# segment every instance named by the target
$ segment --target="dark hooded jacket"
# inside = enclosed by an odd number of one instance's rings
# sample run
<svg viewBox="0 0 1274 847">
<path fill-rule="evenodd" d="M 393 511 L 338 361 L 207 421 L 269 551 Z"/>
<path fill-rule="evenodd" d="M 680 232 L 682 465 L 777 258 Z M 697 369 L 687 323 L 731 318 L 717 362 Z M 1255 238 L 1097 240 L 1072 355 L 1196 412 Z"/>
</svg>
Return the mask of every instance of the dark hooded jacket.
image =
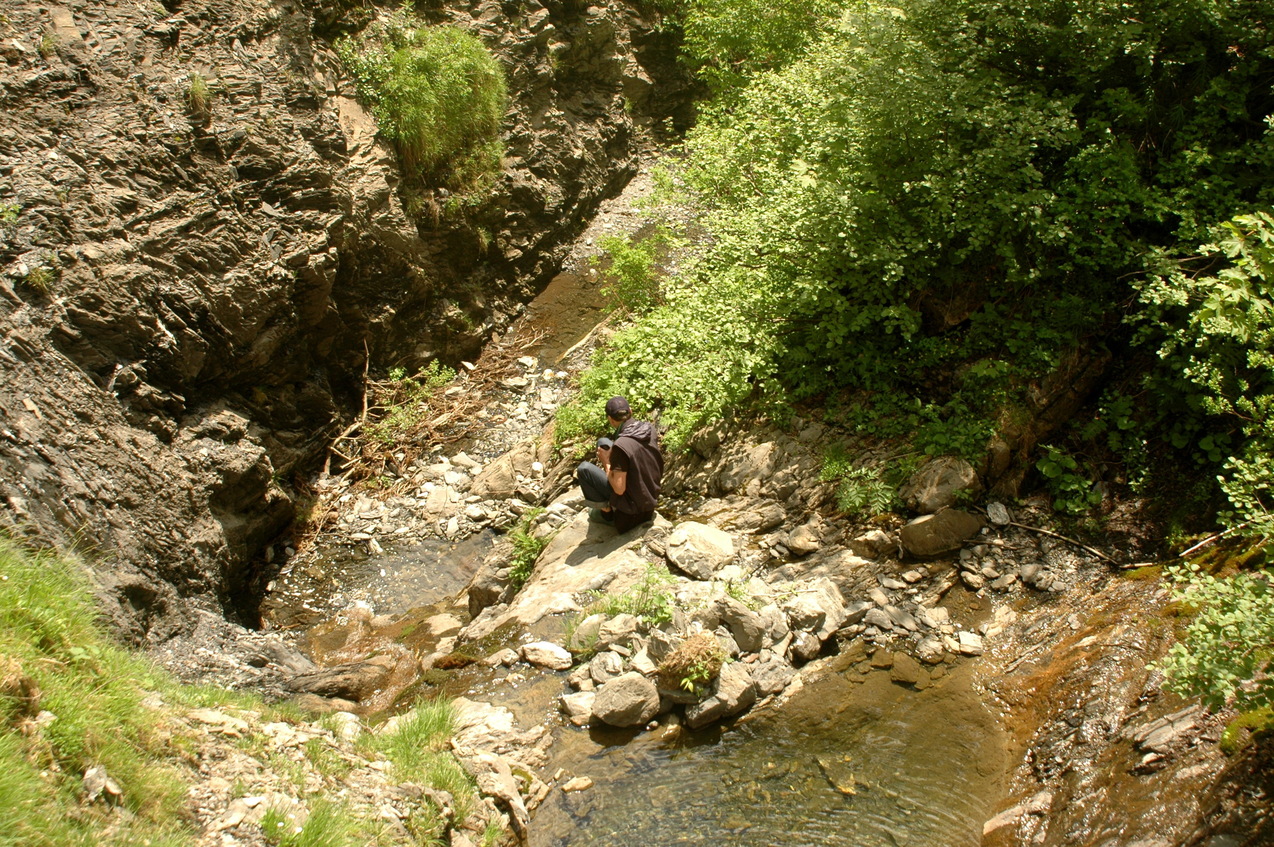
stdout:
<svg viewBox="0 0 1274 847">
<path fill-rule="evenodd" d="M 614 447 L 619 453 L 612 453 L 611 464 L 613 468 L 627 473 L 626 488 L 624 495 L 611 495 L 611 507 L 621 513 L 640 515 L 653 512 L 660 494 L 664 460 L 658 441 L 658 432 L 652 423 L 630 419 L 622 424 L 614 442 Z"/>
</svg>

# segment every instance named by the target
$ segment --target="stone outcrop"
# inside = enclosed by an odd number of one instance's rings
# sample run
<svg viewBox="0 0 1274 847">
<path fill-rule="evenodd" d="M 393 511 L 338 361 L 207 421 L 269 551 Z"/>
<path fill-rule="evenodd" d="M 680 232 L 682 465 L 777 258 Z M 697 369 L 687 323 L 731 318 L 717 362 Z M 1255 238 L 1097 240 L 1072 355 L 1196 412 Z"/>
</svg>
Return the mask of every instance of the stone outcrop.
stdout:
<svg viewBox="0 0 1274 847">
<path fill-rule="evenodd" d="M 365 25 L 373 11 L 328 0 L 286 2 L 199 0 L 175 5 L 72 1 L 55 7 L 21 4 L 5 11 L 9 30 L 0 59 L 0 370 L 0 524 L 45 543 L 89 549 L 116 626 L 137 640 L 158 642 L 190 629 L 190 605 L 251 615 L 257 561 L 293 517 L 287 481 L 315 458 L 360 402 L 362 373 L 468 355 L 509 321 L 556 270 L 569 244 L 601 201 L 633 175 L 642 128 L 669 118 L 684 124 L 685 89 L 667 35 L 627 4 L 529 3 L 516 18 L 489 0 L 452 3 L 433 16 L 479 34 L 505 67 L 513 97 L 504 127 L 505 168 L 488 196 L 461 216 L 428 213 L 446 206 L 446 192 L 407 197 L 394 152 L 377 139 L 375 124 L 344 77 L 330 40 Z M 208 84 L 206 103 L 189 97 L 196 78 Z"/>
</svg>

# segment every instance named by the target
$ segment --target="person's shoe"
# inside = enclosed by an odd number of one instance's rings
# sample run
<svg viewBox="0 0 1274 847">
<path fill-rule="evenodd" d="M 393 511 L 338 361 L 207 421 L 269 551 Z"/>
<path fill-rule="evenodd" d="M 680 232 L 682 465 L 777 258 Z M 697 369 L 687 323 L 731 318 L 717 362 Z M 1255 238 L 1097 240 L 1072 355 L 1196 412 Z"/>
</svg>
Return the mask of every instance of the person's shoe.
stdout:
<svg viewBox="0 0 1274 847">
<path fill-rule="evenodd" d="M 590 510 L 590 520 L 596 522 L 600 522 L 608 524 L 613 524 L 615 519 L 613 510 L 605 510 L 594 508 Z"/>
</svg>

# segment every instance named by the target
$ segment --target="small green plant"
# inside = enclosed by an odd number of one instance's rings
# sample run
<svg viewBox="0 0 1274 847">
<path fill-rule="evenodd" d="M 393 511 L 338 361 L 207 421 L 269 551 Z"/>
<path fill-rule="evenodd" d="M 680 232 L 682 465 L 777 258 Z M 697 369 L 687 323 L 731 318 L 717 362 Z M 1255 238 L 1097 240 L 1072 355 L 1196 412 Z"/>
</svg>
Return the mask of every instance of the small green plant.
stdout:
<svg viewBox="0 0 1274 847">
<path fill-rule="evenodd" d="M 613 596 L 599 591 L 591 594 L 592 600 L 581 614 L 581 619 L 595 613 L 601 613 L 609 617 L 621 614 L 632 614 L 648 625 L 656 626 L 672 620 L 674 603 L 670 588 L 675 582 L 674 578 L 665 568 L 650 565 L 640 581 L 625 591 Z"/>
<path fill-rule="evenodd" d="M 23 280 L 24 284 L 33 290 L 46 294 L 50 293 L 56 280 L 56 272 L 47 265 L 39 265 L 29 270 Z"/>
<path fill-rule="evenodd" d="M 536 537 L 531 534 L 530 530 L 535 520 L 544 510 L 540 508 L 533 508 L 523 514 L 518 524 L 510 533 L 510 539 L 513 545 L 513 552 L 510 562 L 509 582 L 514 591 L 519 591 L 529 578 L 540 554 L 550 541 L 550 536 Z"/>
<path fill-rule="evenodd" d="M 366 428 L 370 438 L 385 445 L 396 445 L 430 415 L 430 400 L 437 391 L 449 383 L 455 376 L 455 371 L 435 360 L 413 377 L 407 377 L 405 369 L 397 368 L 390 371 L 388 381 L 374 386 L 375 405 L 379 411 L 379 418 Z"/>
<path fill-rule="evenodd" d="M 59 36 L 54 32 L 50 30 L 45 30 L 42 34 L 37 48 L 41 57 L 47 60 L 56 55 L 60 42 Z"/>
<path fill-rule="evenodd" d="M 9 226 L 17 222 L 20 211 L 20 207 L 15 203 L 10 203 L 6 204 L 0 204 L 0 225 Z"/>
<path fill-rule="evenodd" d="M 836 481 L 835 496 L 838 510 L 850 516 L 870 517 L 897 509 L 897 486 L 884 478 L 881 468 L 874 466 L 856 467 L 852 458 L 842 447 L 835 446 L 825 454 L 819 478 L 825 482 Z"/>
<path fill-rule="evenodd" d="M 669 653 L 658 666 L 658 678 L 662 688 L 674 690 L 682 690 L 699 697 L 704 696 L 728 659 L 717 638 L 709 633 L 699 633 L 689 637 Z"/>
<path fill-rule="evenodd" d="M 188 77 L 188 85 L 186 95 L 187 103 L 191 116 L 200 120 L 206 120 L 210 114 L 212 97 L 210 87 L 202 75 L 192 70 Z"/>
<path fill-rule="evenodd" d="M 1081 514 L 1100 504 L 1101 494 L 1094 484 L 1083 474 L 1078 461 L 1071 455 L 1055 447 L 1044 446 L 1045 454 L 1036 462 L 1036 468 L 1044 477 L 1048 488 L 1053 497 L 1053 510 L 1067 514 Z"/>
</svg>

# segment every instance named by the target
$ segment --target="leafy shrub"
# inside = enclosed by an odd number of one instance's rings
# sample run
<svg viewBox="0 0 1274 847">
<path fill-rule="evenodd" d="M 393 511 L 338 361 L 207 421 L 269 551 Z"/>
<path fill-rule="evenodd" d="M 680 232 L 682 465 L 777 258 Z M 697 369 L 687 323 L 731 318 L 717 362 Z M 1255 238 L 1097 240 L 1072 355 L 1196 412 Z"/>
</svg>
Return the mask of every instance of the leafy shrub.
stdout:
<svg viewBox="0 0 1274 847">
<path fill-rule="evenodd" d="M 1101 494 L 1092 481 L 1085 476 L 1078 461 L 1071 455 L 1055 447 L 1044 446 L 1044 455 L 1036 462 L 1036 468 L 1045 479 L 1046 484 L 1053 497 L 1053 510 L 1076 515 L 1101 504 Z"/>
<path fill-rule="evenodd" d="M 600 240 L 600 246 L 605 252 L 605 261 L 596 261 L 594 266 L 603 273 L 603 292 L 616 310 L 639 316 L 646 314 L 663 301 L 660 286 L 660 272 L 657 266 L 658 257 L 672 246 L 673 239 L 669 231 L 662 227 L 643 237 L 607 236 Z"/>
<path fill-rule="evenodd" d="M 898 508 L 897 485 L 884 479 L 881 468 L 873 466 L 855 466 L 852 457 L 842 448 L 834 448 L 825 455 L 819 478 L 825 482 L 833 481 L 837 482 L 835 494 L 838 509 L 848 515 L 869 517 L 888 512 Z"/>
<path fill-rule="evenodd" d="M 360 97 L 372 106 L 381 134 L 395 145 L 406 168 L 422 179 L 436 179 L 456 189 L 471 188 L 498 170 L 502 152 L 498 132 L 507 104 L 507 90 L 502 69 L 477 37 L 453 26 L 425 26 L 403 11 L 380 18 L 357 37 L 341 39 L 337 46 L 344 63 L 354 77 Z"/>
<path fill-rule="evenodd" d="M 1168 678 L 1168 687 L 1186 696 L 1199 695 L 1210 708 L 1217 709 L 1232 704 L 1241 709 L 1260 708 L 1274 705 L 1274 680 L 1269 676 L 1274 658 L 1274 583 L 1268 571 L 1242 572 L 1227 578 L 1206 573 L 1195 564 L 1171 570 L 1169 576 L 1176 584 L 1174 600 L 1196 611 L 1187 624 L 1182 638 L 1158 665 Z"/>
</svg>

